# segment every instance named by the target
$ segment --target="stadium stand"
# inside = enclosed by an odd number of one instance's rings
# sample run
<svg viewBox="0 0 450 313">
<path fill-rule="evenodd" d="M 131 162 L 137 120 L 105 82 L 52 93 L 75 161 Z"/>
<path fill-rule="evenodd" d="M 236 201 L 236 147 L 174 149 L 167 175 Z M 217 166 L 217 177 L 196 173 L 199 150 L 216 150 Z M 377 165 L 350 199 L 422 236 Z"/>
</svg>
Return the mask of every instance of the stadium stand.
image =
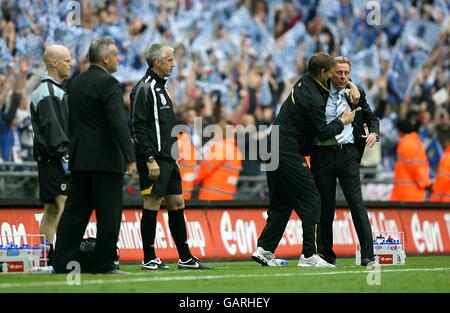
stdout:
<svg viewBox="0 0 450 313">
<path fill-rule="evenodd" d="M 130 111 L 129 94 L 131 87 L 146 70 L 144 51 L 151 43 L 164 42 L 175 47 L 176 67 L 168 85 L 181 122 L 189 126 L 193 145 L 200 151 L 207 140 L 192 123 L 193 116 L 202 118 L 201 128 L 225 120 L 239 126 L 251 116 L 256 129 L 248 138 L 258 141 L 265 135 L 260 127 L 269 125 L 294 82 L 304 71 L 307 58 L 319 50 L 350 57 L 353 62 L 352 79 L 368 90 L 369 102 L 381 121 L 381 149 L 370 150 L 362 172 L 364 197 L 369 200 L 387 200 L 392 184 L 392 175 L 399 138 L 396 127 L 396 120 L 412 115 L 427 154 L 432 180 L 444 150 L 436 135 L 436 127 L 450 126 L 450 2 L 443 0 L 385 0 L 376 2 L 380 7 L 379 21 L 368 20 L 376 8 L 368 7 L 367 1 L 311 0 L 225 0 L 221 1 L 203 0 L 145 1 L 129 0 L 106 1 L 102 0 L 59 1 L 43 0 L 5 1 L 1 2 L 0 19 L 0 163 L 1 197 L 34 196 L 36 185 L 31 186 L 35 175 L 31 160 L 31 137 L 29 107 L 31 93 L 43 72 L 42 52 L 48 44 L 59 43 L 70 47 L 76 67 L 74 76 L 88 67 L 87 50 L 92 39 L 102 36 L 110 36 L 117 42 L 120 50 L 121 64 L 116 76 L 123 85 L 125 110 Z M 259 162 L 245 155 L 237 197 L 259 199 L 267 198 L 266 182 L 259 169 Z M 129 198 L 137 197 L 135 181 L 130 180 L 123 189 Z"/>
</svg>

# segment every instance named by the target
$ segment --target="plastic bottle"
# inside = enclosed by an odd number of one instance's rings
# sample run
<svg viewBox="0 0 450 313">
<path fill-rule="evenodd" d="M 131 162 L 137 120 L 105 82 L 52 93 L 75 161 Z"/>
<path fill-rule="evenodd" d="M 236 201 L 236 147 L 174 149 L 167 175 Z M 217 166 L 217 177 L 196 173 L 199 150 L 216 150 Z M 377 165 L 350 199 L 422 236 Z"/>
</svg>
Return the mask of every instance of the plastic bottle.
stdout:
<svg viewBox="0 0 450 313">
<path fill-rule="evenodd" d="M 32 267 L 31 272 L 35 273 L 48 274 L 54 274 L 55 272 L 52 266 L 39 266 L 35 267 Z"/>
<path fill-rule="evenodd" d="M 41 255 L 42 258 L 48 259 L 49 251 L 50 253 L 51 246 L 50 242 L 47 240 L 46 240 L 40 245 L 42 246 Z"/>
<path fill-rule="evenodd" d="M 49 255 L 51 248 L 52 244 L 47 240 L 45 240 L 41 245 L 42 248 L 41 253 L 40 266 L 43 267 L 47 266 L 49 262 Z"/>
<path fill-rule="evenodd" d="M 40 245 L 36 245 L 32 247 L 32 253 L 34 257 L 40 258 L 42 253 L 42 247 Z"/>
<path fill-rule="evenodd" d="M 384 254 L 389 252 L 390 249 L 389 244 L 390 246 L 390 242 L 385 239 L 383 239 L 383 241 L 381 243 L 382 248 L 380 252 Z"/>
<path fill-rule="evenodd" d="M 19 255 L 19 247 L 12 242 L 8 244 L 7 249 L 7 255 L 8 257 L 17 256 Z"/>
<path fill-rule="evenodd" d="M 20 250 L 19 253 L 20 256 L 31 256 L 32 254 L 32 249 L 28 244 L 24 244 L 18 249 Z"/>
</svg>

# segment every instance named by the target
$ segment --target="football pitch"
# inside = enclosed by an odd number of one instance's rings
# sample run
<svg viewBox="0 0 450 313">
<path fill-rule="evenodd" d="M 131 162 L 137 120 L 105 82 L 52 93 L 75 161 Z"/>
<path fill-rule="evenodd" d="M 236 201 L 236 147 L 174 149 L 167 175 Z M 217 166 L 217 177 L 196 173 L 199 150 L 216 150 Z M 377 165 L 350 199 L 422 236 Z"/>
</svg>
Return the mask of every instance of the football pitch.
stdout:
<svg viewBox="0 0 450 313">
<path fill-rule="evenodd" d="M 188 270 L 178 270 L 175 263 L 167 263 L 173 269 L 169 271 L 142 271 L 137 264 L 121 264 L 121 270 L 130 272 L 130 275 L 102 275 L 82 274 L 79 280 L 80 285 L 71 285 L 67 282 L 76 282 L 75 276 L 43 274 L 8 274 L 0 275 L 0 293 L 47 292 L 76 293 L 80 292 L 131 293 L 263 293 L 303 293 L 307 292 L 320 293 L 324 292 L 343 293 L 388 293 L 392 292 L 403 293 L 417 292 L 430 293 L 450 292 L 450 256 L 415 256 L 407 258 L 407 264 L 402 266 L 392 266 L 365 268 L 354 265 L 354 258 L 338 258 L 338 267 L 329 269 L 297 268 L 297 260 L 290 260 L 287 266 L 275 268 L 265 267 L 251 261 L 208 262 L 215 269 L 202 271 Z"/>
</svg>

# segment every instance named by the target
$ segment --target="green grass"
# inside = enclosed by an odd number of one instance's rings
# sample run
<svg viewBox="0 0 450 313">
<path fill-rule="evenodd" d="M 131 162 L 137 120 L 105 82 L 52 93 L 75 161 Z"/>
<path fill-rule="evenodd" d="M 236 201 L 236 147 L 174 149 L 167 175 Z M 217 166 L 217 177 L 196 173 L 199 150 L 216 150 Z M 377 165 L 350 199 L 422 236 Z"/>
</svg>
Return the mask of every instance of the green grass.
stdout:
<svg viewBox="0 0 450 313">
<path fill-rule="evenodd" d="M 333 269 L 306 269 L 296 267 L 298 260 L 290 260 L 288 266 L 276 268 L 264 267 L 250 261 L 211 262 L 215 269 L 204 271 L 189 271 L 176 269 L 176 264 L 167 264 L 174 269 L 170 271 L 141 271 L 138 265 L 130 264 L 120 266 L 122 270 L 131 272 L 131 275 L 101 275 L 81 274 L 81 286 L 71 286 L 66 283 L 66 275 L 30 274 L 0 275 L 0 293 L 11 292 L 131 292 L 151 292 L 166 293 L 197 292 L 217 293 L 221 292 L 246 293 L 263 293 L 336 292 L 450 292 L 450 256 L 419 256 L 407 258 L 407 264 L 403 266 L 380 267 L 380 285 L 371 285 L 367 283 L 368 272 L 366 268 L 354 266 L 354 258 L 338 259 L 338 267 Z M 374 273 L 370 277 L 376 277 Z"/>
</svg>

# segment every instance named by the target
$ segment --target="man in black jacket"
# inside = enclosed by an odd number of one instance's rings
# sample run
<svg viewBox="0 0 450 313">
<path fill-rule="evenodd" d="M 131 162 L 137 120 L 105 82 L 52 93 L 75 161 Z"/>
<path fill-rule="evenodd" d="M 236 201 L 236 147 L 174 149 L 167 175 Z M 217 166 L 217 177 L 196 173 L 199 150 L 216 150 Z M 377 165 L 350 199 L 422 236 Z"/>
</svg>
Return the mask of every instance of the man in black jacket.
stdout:
<svg viewBox="0 0 450 313">
<path fill-rule="evenodd" d="M 166 88 L 166 77 L 170 76 L 175 65 L 174 60 L 174 49 L 166 45 L 155 44 L 150 47 L 146 53 L 146 58 L 149 68 L 146 74 L 134 87 L 130 95 L 132 107 L 132 131 L 135 144 L 141 192 L 144 202 L 143 212 L 141 222 L 141 232 L 144 254 L 144 259 L 141 265 L 141 270 L 161 270 L 170 269 L 156 256 L 154 245 L 157 221 L 157 215 L 164 196 L 168 209 L 169 227 L 177 248 L 180 259 L 178 263 L 178 269 L 209 269 L 209 266 L 201 262 L 191 254 L 187 241 L 187 237 L 184 213 L 185 204 L 182 193 L 180 172 L 176 161 L 178 157 L 178 148 L 177 137 L 172 137 L 172 130 L 176 125 L 176 117 L 174 112 L 171 98 Z"/>
<path fill-rule="evenodd" d="M 57 227 L 65 204 L 68 180 L 66 174 L 69 150 L 69 141 L 67 133 L 68 127 L 68 103 L 61 83 L 71 74 L 72 59 L 70 52 L 66 47 L 59 45 L 51 45 L 44 51 L 44 60 L 48 74 L 42 76 L 40 85 L 33 91 L 30 108 L 34 135 L 33 144 L 33 154 L 38 166 L 39 198 L 44 205 L 44 211 L 40 226 L 40 234 L 45 235 L 51 246 L 50 251 L 52 251 Z"/>
<path fill-rule="evenodd" d="M 332 57 L 325 53 L 317 53 L 310 58 L 308 64 L 308 73 L 302 77 L 294 86 L 290 95 L 283 104 L 280 112 L 274 121 L 272 127 L 279 127 L 279 138 L 270 138 L 279 141 L 279 167 L 274 171 L 267 171 L 267 176 L 270 198 L 270 203 L 266 225 L 258 240 L 258 246 L 252 257 L 256 262 L 270 266 L 280 266 L 286 264 L 284 260 L 275 258 L 273 253 L 277 247 L 293 208 L 302 221 L 303 235 L 303 252 L 298 263 L 298 267 L 335 267 L 319 257 L 317 247 L 317 233 L 320 216 L 320 197 L 304 156 L 309 154 L 313 136 L 318 136 L 322 141 L 333 137 L 341 132 L 346 124 L 350 123 L 353 119 L 355 112 L 346 111 L 327 125 L 320 110 L 326 101 L 329 90 L 325 87 L 335 63 Z"/>
<path fill-rule="evenodd" d="M 71 183 L 67 203 L 58 228 L 54 262 L 54 268 L 57 273 L 67 272 L 67 263 L 75 259 L 84 233 L 93 209 L 96 211 L 97 225 L 97 240 L 92 273 L 122 273 L 115 269 L 114 261 L 117 255 L 116 247 L 120 228 L 122 209 L 122 197 L 123 175 L 126 169 L 130 176 L 136 172 L 135 157 L 131 138 L 122 109 L 123 100 L 119 82 L 110 74 L 117 70 L 119 59 L 118 49 L 111 39 L 101 38 L 94 41 L 89 49 L 90 68 L 73 79 L 68 89 L 70 156 Z"/>
<path fill-rule="evenodd" d="M 326 139 L 318 136 L 314 138 L 311 156 L 311 167 L 317 187 L 320 193 L 322 202 L 320 228 L 319 234 L 320 242 L 319 252 L 328 263 L 336 264 L 336 256 L 333 250 L 333 230 L 332 226 L 335 212 L 336 178 L 338 178 L 352 214 L 352 219 L 357 233 L 361 248 L 362 265 L 366 265 L 374 260 L 372 233 L 366 209 L 363 203 L 359 170 L 359 164 L 366 145 L 371 148 L 378 141 L 379 127 L 379 120 L 371 110 L 366 100 L 364 91 L 358 87 L 361 96 L 359 102 L 353 106 L 346 95 L 345 89 L 349 80 L 351 68 L 351 61 L 344 57 L 335 57 L 336 65 L 332 72 L 327 102 L 323 105 L 321 110 L 325 117 L 327 123 L 332 123 L 344 110 L 353 109 L 356 113 L 353 122 L 346 125 L 342 131 L 331 138 Z M 369 133 L 365 131 L 364 124 L 367 125 Z"/>
</svg>

